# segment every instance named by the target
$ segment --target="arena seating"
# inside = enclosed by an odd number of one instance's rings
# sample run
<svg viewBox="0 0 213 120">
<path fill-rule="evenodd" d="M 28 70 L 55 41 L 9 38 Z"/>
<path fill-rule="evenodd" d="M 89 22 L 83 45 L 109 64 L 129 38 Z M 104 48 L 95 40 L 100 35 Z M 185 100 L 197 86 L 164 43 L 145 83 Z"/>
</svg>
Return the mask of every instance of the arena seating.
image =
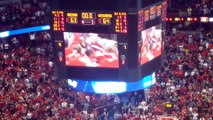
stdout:
<svg viewBox="0 0 213 120">
<path fill-rule="evenodd" d="M 140 91 L 116 95 L 102 94 L 91 94 L 78 92 L 68 87 L 66 80 L 56 79 L 54 72 L 54 57 L 52 51 L 52 47 L 50 42 L 51 38 L 48 32 L 39 32 L 26 34 L 7 38 L 8 42 L 1 43 L 0 58 L 0 118 L 4 120 L 58 120 L 97 120 L 101 119 L 108 120 L 112 119 L 119 120 L 152 120 L 165 118 L 183 120 L 212 120 L 213 116 L 213 90 L 212 86 L 213 80 L 213 33 L 209 33 L 205 31 L 199 32 L 177 31 L 175 32 L 168 32 L 165 42 L 165 51 L 164 66 L 161 70 L 157 71 L 157 83 L 148 90 L 150 91 L 146 93 L 146 99 L 142 99 L 140 95 Z M 49 8 L 44 2 L 39 2 L 24 0 L 18 0 L 19 4 L 7 3 L 2 4 L 0 8 L 0 31 L 44 24 L 49 22 L 44 16 L 48 16 Z M 186 6 L 192 7 L 192 15 L 201 15 L 206 14 L 204 9 L 208 8 L 212 14 L 212 6 L 213 2 L 209 0 L 193 0 L 193 3 L 188 0 L 176 0 L 169 3 L 169 12 L 187 11 Z M 122 101 L 124 97 L 127 102 Z"/>
<path fill-rule="evenodd" d="M 107 112 L 109 112 L 119 119 L 128 119 L 132 118 L 136 119 L 154 119 L 159 115 L 170 115 L 178 118 L 179 119 L 189 119 L 204 118 L 206 119 L 212 117 L 212 84 L 213 48 L 212 36 L 204 34 L 194 34 L 176 33 L 168 36 L 165 49 L 166 54 L 165 59 L 165 67 L 158 71 L 157 84 L 153 86 L 150 90 L 147 101 L 137 101 L 138 96 L 134 93 L 129 93 L 130 95 L 119 95 L 122 96 L 135 96 L 136 104 L 127 103 L 126 107 L 115 107 L 114 111 L 108 111 L 109 109 L 103 113 L 98 113 L 97 108 L 98 108 L 98 104 L 103 106 L 111 98 L 116 98 L 111 95 L 102 95 L 88 94 L 74 91 L 68 87 L 65 80 L 59 80 L 54 77 L 54 68 L 52 52 L 47 49 L 49 42 L 41 46 L 37 46 L 35 52 L 27 45 L 0 52 L 0 71 L 2 74 L 0 78 L 0 117 L 6 119 L 17 120 L 18 118 L 27 119 L 40 119 L 45 118 L 50 120 L 59 119 L 69 119 L 73 118 L 80 119 L 90 119 L 100 117 L 107 117 Z M 167 109 L 165 106 L 168 101 L 172 105 L 172 109 Z"/>
<path fill-rule="evenodd" d="M 1 15 L 0 22 L 0 31 L 20 28 L 33 26 L 47 24 L 49 23 L 49 19 L 48 16 L 50 12 L 50 9 L 46 2 L 37 2 L 37 0 L 27 1 L 29 0 L 17 0 L 15 1 L 17 2 L 12 2 L 10 1 L 0 4 L 0 17 Z"/>
<path fill-rule="evenodd" d="M 183 16 L 212 16 L 213 14 L 213 2 L 210 0 L 168 0 L 168 11 L 169 15 L 173 15 L 182 17 Z"/>
</svg>

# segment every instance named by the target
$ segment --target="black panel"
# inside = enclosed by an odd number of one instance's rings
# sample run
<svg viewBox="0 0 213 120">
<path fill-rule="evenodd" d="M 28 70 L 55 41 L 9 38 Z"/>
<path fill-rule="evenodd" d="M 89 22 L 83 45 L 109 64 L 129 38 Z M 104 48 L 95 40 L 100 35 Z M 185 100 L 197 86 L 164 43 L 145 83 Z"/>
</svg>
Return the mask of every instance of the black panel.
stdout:
<svg viewBox="0 0 213 120">
<path fill-rule="evenodd" d="M 66 31 L 79 32 L 91 32 L 106 33 L 114 33 L 113 30 L 114 32 L 114 28 L 110 26 L 66 26 Z"/>
<path fill-rule="evenodd" d="M 155 71 L 162 67 L 162 58 L 161 57 L 163 56 L 160 56 L 158 57 L 153 60 L 149 62 L 144 64 L 142 67 L 142 77 L 144 77 L 153 73 L 153 71 Z"/>
<path fill-rule="evenodd" d="M 58 9 L 70 9 L 75 10 L 73 9 L 80 10 L 117 10 L 118 6 L 118 1 L 120 0 L 60 0 L 57 5 L 58 5 Z"/>
<path fill-rule="evenodd" d="M 138 60 L 138 51 L 137 47 L 138 39 L 138 34 L 137 27 L 138 29 L 137 23 L 138 25 L 137 20 L 137 15 L 129 15 L 128 22 L 131 24 L 128 24 L 128 48 L 129 46 L 128 51 L 128 68 L 131 69 L 136 69 L 138 66 L 137 62 Z"/>
<path fill-rule="evenodd" d="M 74 79 L 89 80 L 101 80 L 105 81 L 108 80 L 108 81 L 112 80 L 117 81 L 118 79 L 118 69 L 113 69 L 101 68 L 97 68 L 81 67 L 67 67 L 68 74 L 68 78 Z"/>
<path fill-rule="evenodd" d="M 137 0 L 128 0 L 128 8 L 137 8 Z"/>
<path fill-rule="evenodd" d="M 141 3 L 141 8 L 143 8 L 156 3 L 161 1 L 163 0 L 142 0 Z"/>
<path fill-rule="evenodd" d="M 144 27 L 144 29 L 147 29 L 153 26 L 160 24 L 162 21 L 161 17 L 158 17 L 152 20 L 148 20 L 150 21 L 145 22 Z"/>
</svg>

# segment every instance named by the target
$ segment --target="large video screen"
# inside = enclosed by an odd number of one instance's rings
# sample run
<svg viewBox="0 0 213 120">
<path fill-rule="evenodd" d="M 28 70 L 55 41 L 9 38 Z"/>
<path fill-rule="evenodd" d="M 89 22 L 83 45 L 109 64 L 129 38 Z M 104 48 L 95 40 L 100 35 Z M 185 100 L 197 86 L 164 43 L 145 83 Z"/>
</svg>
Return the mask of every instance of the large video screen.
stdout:
<svg viewBox="0 0 213 120">
<path fill-rule="evenodd" d="M 158 24 L 160 25 L 157 25 L 142 31 L 141 37 L 142 45 L 141 44 L 140 61 L 141 65 L 142 65 L 152 60 L 161 55 L 162 51 L 162 24 Z"/>
<path fill-rule="evenodd" d="M 117 36 L 116 34 L 112 34 L 92 33 L 88 33 L 68 32 L 64 32 L 63 35 L 64 35 L 65 49 L 65 53 L 66 65 L 68 66 L 72 66 L 91 67 L 112 68 L 119 68 L 118 51 L 118 47 Z"/>
</svg>

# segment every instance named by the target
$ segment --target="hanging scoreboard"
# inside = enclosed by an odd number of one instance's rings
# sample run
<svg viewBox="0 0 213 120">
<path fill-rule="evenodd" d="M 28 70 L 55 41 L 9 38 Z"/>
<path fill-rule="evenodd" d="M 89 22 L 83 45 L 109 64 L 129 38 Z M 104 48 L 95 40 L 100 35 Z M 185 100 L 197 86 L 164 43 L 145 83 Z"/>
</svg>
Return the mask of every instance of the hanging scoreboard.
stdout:
<svg viewBox="0 0 213 120">
<path fill-rule="evenodd" d="M 147 0 L 122 0 L 104 1 L 92 0 L 85 1 L 64 0 L 60 1 L 54 1 L 54 9 L 52 9 L 52 30 L 54 42 L 54 45 L 58 77 L 66 79 L 75 79 L 89 81 L 120 81 L 131 82 L 140 80 L 144 77 L 151 74 L 162 66 L 163 42 L 164 36 L 163 32 L 165 27 L 166 2 L 155 0 L 151 2 L 147 2 Z"/>
</svg>

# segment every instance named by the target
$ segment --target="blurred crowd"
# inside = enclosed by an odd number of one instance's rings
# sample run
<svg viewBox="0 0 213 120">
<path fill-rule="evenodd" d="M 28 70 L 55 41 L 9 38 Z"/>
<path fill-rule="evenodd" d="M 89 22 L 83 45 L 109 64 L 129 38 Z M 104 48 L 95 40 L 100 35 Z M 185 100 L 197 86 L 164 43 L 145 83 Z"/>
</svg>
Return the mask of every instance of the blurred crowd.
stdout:
<svg viewBox="0 0 213 120">
<path fill-rule="evenodd" d="M 15 48 L 10 48 L 10 50 L 5 50 L 0 52 L 0 70 L 1 74 L 0 79 L 0 118 L 8 120 L 40 120 L 44 119 L 49 120 L 83 120 L 97 118 L 98 114 L 95 108 L 100 109 L 100 105 L 101 106 L 108 104 L 115 95 L 100 95 L 88 94 L 77 92 L 69 88 L 66 80 L 58 80 L 54 75 L 54 63 L 53 65 L 54 58 L 52 55 L 52 51 L 50 48 L 50 51 L 38 52 L 37 48 L 42 48 L 48 50 L 48 43 L 42 46 L 36 47 L 36 51 L 33 51 L 29 45 L 24 46 L 20 45 L 19 47 Z M 47 55 L 46 52 L 51 53 Z"/>
<path fill-rule="evenodd" d="M 145 99 L 139 99 L 141 95 L 139 91 L 134 92 L 127 95 L 128 101 L 121 109 L 114 112 L 114 118 L 119 118 L 116 120 L 127 120 L 131 119 L 136 120 L 154 120 L 158 119 L 162 116 L 170 116 L 169 120 L 213 120 L 213 89 L 212 85 L 213 81 L 213 38 L 212 33 L 206 33 L 202 32 L 198 33 L 192 32 L 194 33 L 179 32 L 175 31 L 168 35 L 165 44 L 165 50 L 164 67 L 157 72 L 157 83 L 145 92 Z"/>
<path fill-rule="evenodd" d="M 208 120 L 212 119 L 213 103 L 213 96 L 212 94 L 213 90 L 212 86 L 213 80 L 213 38 L 212 34 L 200 33 L 195 34 L 177 33 L 175 32 L 169 36 L 165 42 L 165 52 L 164 67 L 158 72 L 157 79 L 157 84 L 153 86 L 150 90 L 150 96 L 151 104 L 160 104 L 162 109 L 160 110 L 158 114 L 166 114 L 175 116 L 179 119 L 192 120 Z M 169 102 L 173 107 L 167 111 L 165 106 Z"/>
<path fill-rule="evenodd" d="M 0 4 L 0 31 L 12 29 L 14 29 L 26 27 L 40 25 L 49 23 L 48 14 L 50 13 L 50 9 L 46 2 L 39 2 L 36 0 L 18 0 L 15 2 L 11 2 L 9 1 L 2 4 Z"/>
<path fill-rule="evenodd" d="M 203 32 L 197 33 L 184 33 L 174 30 L 167 36 L 165 43 L 165 50 L 164 67 L 156 73 L 157 79 L 157 83 L 146 91 L 144 96 L 143 91 L 137 91 L 130 93 L 116 94 L 91 94 L 78 92 L 69 87 L 66 80 L 56 79 L 54 72 L 54 58 L 52 50 L 51 38 L 49 32 L 39 32 L 5 38 L 0 38 L 0 119 L 7 120 L 97 120 L 156 120 L 160 115 L 171 116 L 179 120 L 212 120 L 213 116 L 213 90 L 212 86 L 213 80 L 213 38 L 212 33 L 207 33 Z M 13 29 L 44 24 L 48 22 L 47 15 L 50 10 L 46 3 L 35 0 L 20 0 L 16 3 L 5 3 L 0 6 L 0 30 Z M 169 3 L 169 10 L 176 13 L 178 10 L 191 11 L 191 14 L 208 15 L 212 14 L 212 10 L 213 2 L 209 0 L 176 0 Z"/>
<path fill-rule="evenodd" d="M 25 45 L 20 44 L 18 47 L 12 47 L 8 50 L 4 50 L 0 52 L 0 70 L 1 74 L 0 79 L 0 118 L 9 120 L 17 120 L 21 119 L 30 120 L 42 119 L 53 120 L 63 119 L 68 120 L 94 120 L 99 119 L 108 120 L 112 119 L 119 120 L 154 120 L 160 115 L 172 116 L 180 120 L 212 120 L 213 103 L 212 92 L 213 75 L 212 71 L 213 63 L 213 39 L 212 34 L 201 33 L 197 34 L 189 34 L 176 32 L 172 32 L 167 38 L 165 42 L 165 52 L 164 67 L 157 72 L 157 83 L 149 89 L 149 92 L 145 95 L 147 99 L 144 99 L 139 91 L 131 93 L 127 93 L 116 95 L 104 95 L 90 94 L 78 92 L 68 87 L 66 80 L 60 80 L 55 77 L 54 70 L 54 57 L 52 54 L 52 49 L 48 48 L 51 44 L 49 42 L 36 46 L 30 46 L 30 42 Z M 9 42 L 10 47 L 14 45 Z M 126 101 L 122 100 L 127 97 Z"/>
<path fill-rule="evenodd" d="M 173 13 L 186 12 L 188 16 L 198 16 L 202 15 L 211 16 L 213 15 L 213 1 L 211 0 L 168 0 L 168 13 L 172 12 L 171 13 L 171 14 Z"/>
</svg>

